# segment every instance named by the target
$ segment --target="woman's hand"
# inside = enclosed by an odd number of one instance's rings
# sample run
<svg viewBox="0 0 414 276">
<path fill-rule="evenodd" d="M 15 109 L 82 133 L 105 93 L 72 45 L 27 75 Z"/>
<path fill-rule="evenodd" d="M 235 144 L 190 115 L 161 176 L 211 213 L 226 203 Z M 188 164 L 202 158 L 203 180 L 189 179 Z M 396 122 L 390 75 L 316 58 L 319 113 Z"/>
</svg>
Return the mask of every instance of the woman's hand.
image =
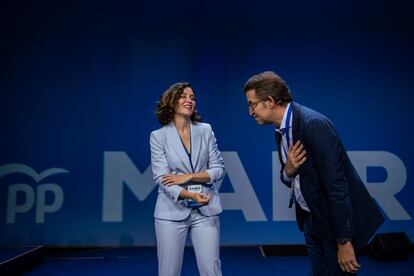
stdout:
<svg viewBox="0 0 414 276">
<path fill-rule="evenodd" d="M 167 174 L 162 177 L 161 183 L 164 185 L 168 186 L 177 185 L 181 185 L 186 183 L 192 180 L 192 176 L 191 174 L 187 174 L 175 175 Z"/>
<path fill-rule="evenodd" d="M 192 199 L 197 202 L 204 205 L 208 204 L 211 197 L 211 196 L 209 193 L 208 195 L 201 193 L 191 193 L 192 195 Z"/>
</svg>

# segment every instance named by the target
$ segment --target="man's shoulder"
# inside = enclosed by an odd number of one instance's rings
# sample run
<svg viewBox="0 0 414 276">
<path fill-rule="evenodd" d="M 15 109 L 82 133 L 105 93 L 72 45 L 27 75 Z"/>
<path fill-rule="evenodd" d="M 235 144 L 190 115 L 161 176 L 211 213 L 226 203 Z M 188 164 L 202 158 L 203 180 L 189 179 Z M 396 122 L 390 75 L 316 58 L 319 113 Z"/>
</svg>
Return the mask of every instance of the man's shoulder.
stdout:
<svg viewBox="0 0 414 276">
<path fill-rule="evenodd" d="M 321 113 L 310 108 L 296 103 L 293 103 L 293 115 L 295 118 L 295 112 L 297 112 L 296 126 L 304 132 L 319 133 L 323 131 L 336 132 L 334 124 L 326 116 Z"/>
<path fill-rule="evenodd" d="M 301 105 L 295 102 L 292 102 L 293 112 L 298 112 L 301 120 L 306 123 L 329 122 L 331 121 L 326 117 L 326 116 L 319 112 L 313 109 L 303 105 Z"/>
</svg>

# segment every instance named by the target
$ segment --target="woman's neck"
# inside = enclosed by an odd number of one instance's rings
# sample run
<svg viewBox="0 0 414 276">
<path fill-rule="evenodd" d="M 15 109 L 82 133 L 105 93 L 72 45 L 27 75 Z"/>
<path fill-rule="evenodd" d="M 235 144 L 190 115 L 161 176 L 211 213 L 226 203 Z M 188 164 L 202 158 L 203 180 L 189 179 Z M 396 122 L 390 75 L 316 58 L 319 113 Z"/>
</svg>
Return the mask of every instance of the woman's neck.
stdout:
<svg viewBox="0 0 414 276">
<path fill-rule="evenodd" d="M 179 131 L 184 133 L 188 131 L 189 131 L 190 127 L 190 119 L 186 116 L 184 116 L 176 114 L 174 117 L 173 122 L 175 126 L 175 128 Z"/>
</svg>

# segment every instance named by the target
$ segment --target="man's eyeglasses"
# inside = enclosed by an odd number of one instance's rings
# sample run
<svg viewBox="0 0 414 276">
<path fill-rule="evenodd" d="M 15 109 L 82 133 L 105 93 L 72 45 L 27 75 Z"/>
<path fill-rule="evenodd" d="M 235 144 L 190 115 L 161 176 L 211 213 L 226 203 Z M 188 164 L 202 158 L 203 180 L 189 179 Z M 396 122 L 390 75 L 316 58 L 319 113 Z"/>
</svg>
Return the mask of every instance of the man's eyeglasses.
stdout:
<svg viewBox="0 0 414 276">
<path fill-rule="evenodd" d="M 249 103 L 248 106 L 249 110 L 250 110 L 254 111 L 257 106 L 259 103 L 265 101 L 261 99 L 259 100 L 258 101 Z"/>
</svg>

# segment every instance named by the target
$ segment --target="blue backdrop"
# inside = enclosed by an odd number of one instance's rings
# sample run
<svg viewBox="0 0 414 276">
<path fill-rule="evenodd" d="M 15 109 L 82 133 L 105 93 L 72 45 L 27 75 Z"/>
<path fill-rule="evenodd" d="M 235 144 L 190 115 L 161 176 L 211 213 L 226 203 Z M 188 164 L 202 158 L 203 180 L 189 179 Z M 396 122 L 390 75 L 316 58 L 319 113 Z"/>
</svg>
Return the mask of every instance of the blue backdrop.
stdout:
<svg viewBox="0 0 414 276">
<path fill-rule="evenodd" d="M 296 101 L 320 111 L 333 121 L 357 169 L 370 192 L 380 205 L 386 219 L 379 232 L 404 231 L 414 240 L 413 165 L 412 97 L 413 32 L 408 5 L 393 1 L 348 1 L 344 2 L 318 1 L 310 3 L 244 2 L 186 1 L 178 3 L 165 1 L 125 1 L 121 3 L 106 1 L 13 1 L 3 3 L 2 17 L 0 124 L 0 246 L 41 243 L 60 246 L 121 245 L 155 245 L 153 214 L 157 188 L 152 180 L 150 165 L 149 133 L 160 127 L 153 113 L 160 94 L 174 82 L 191 81 L 197 96 L 197 107 L 205 122 L 211 123 L 224 158 L 227 174 L 218 186 L 225 209 L 221 216 L 222 244 L 303 244 L 303 238 L 296 225 L 292 211 L 287 208 L 288 192 L 278 179 L 279 165 L 272 126 L 259 127 L 249 115 L 242 85 L 252 75 L 265 70 L 274 70 L 286 80 Z"/>
</svg>

